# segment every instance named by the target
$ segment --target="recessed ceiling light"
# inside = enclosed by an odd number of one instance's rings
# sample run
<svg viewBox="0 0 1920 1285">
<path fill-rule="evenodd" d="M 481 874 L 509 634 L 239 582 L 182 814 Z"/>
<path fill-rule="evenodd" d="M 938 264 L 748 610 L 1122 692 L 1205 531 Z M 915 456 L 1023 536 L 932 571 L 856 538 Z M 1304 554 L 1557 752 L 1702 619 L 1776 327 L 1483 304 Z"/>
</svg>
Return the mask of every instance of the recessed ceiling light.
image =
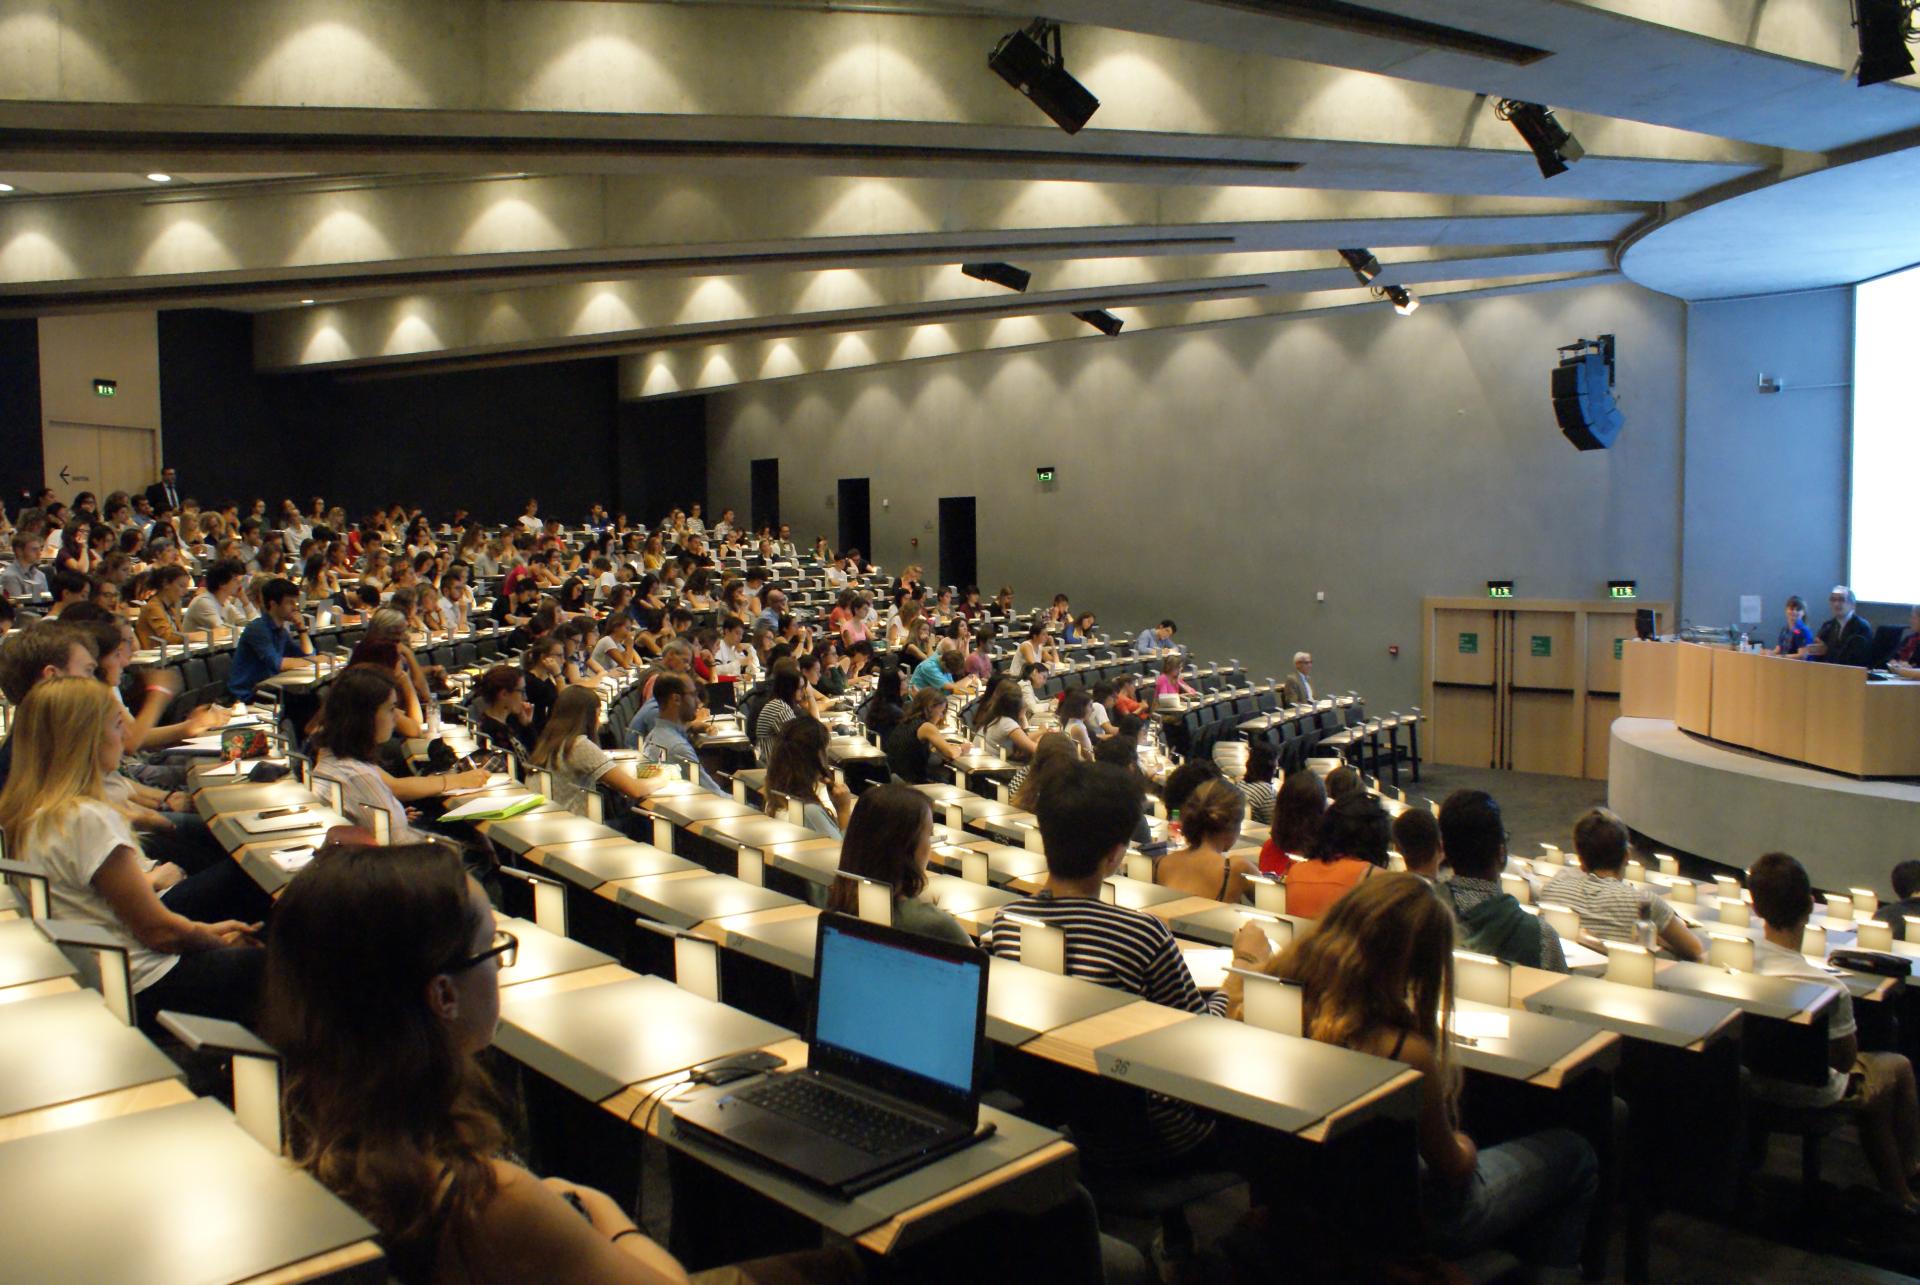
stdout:
<svg viewBox="0 0 1920 1285">
<path fill-rule="evenodd" d="M 306 306 L 313 305 L 316 301 L 311 298 L 304 298 L 299 301 L 301 305 Z"/>
<path fill-rule="evenodd" d="M 146 174 L 147 180 L 157 183 L 167 183 L 172 181 L 172 176 L 168 174 L 159 172 L 154 172 Z"/>
<path fill-rule="evenodd" d="M 13 185 L 4 182 L 0 182 L 0 193 L 13 192 L 15 189 Z"/>
</svg>

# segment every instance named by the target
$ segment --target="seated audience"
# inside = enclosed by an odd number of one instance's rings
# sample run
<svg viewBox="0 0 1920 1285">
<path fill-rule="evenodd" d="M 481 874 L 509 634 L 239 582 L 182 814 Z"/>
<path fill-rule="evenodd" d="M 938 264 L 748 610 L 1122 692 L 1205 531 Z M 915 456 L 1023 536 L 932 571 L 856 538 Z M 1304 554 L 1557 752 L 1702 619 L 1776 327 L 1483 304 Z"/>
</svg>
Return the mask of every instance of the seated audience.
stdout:
<svg viewBox="0 0 1920 1285">
<path fill-rule="evenodd" d="M 653 791 L 597 743 L 600 716 L 600 699 L 594 688 L 575 686 L 561 692 L 552 714 L 527 758 L 530 766 L 548 771 L 553 784 L 553 803 L 578 815 L 587 816 L 587 796 L 604 787 L 637 801 Z"/>
<path fill-rule="evenodd" d="M 1305 1034 L 1312 1039 L 1405 1063 L 1425 1076 L 1416 1131 L 1422 1178 L 1420 1209 L 1435 1250 L 1451 1259 L 1499 1246 L 1568 1280 L 1576 1275 L 1598 1182 L 1598 1162 L 1591 1144 L 1570 1129 L 1554 1128 L 1483 1148 L 1459 1129 L 1461 1082 L 1443 1031 L 1452 1019 L 1454 930 L 1448 913 L 1427 882 L 1410 875 L 1385 873 L 1361 885 L 1332 906 L 1316 928 L 1258 968 L 1303 986 Z"/>
<path fill-rule="evenodd" d="M 499 974 L 518 954 L 515 938 L 499 930 L 487 898 L 448 847 L 428 844 L 393 848 L 328 848 L 290 884 L 279 906 L 267 962 L 265 1028 L 285 1064 L 284 1107 L 289 1157 L 369 1220 L 378 1232 L 390 1272 L 409 1285 L 541 1281 L 628 1285 L 684 1285 L 689 1276 L 668 1252 L 646 1237 L 611 1196 L 555 1178 L 541 1179 L 511 1160 L 500 1100 L 476 1057 L 493 1039 L 499 1013 Z M 768 1280 L 832 1280 L 843 1256 L 827 1251 L 769 1264 Z M 756 1280 L 757 1265 L 745 1264 L 740 1274 Z"/>
<path fill-rule="evenodd" d="M 1167 924 L 1149 914 L 1101 901 L 1101 883 L 1120 869 L 1138 813 L 1138 789 L 1122 770 L 1107 764 L 1066 764 L 1038 800 L 1037 815 L 1049 871 L 1041 892 L 1001 908 L 979 942 L 996 957 L 1019 960 L 1022 919 L 1036 920 L 1065 932 L 1065 973 L 1137 995 L 1147 1000 L 1191 1013 L 1224 1013 L 1232 993 L 1226 990 L 1205 998 L 1198 989 Z M 1099 1170 L 1161 1168 L 1197 1154 L 1213 1133 L 1213 1123 L 1187 1103 L 1150 1095 L 1142 1119 L 1114 1119 L 1098 1130 L 1076 1128 L 1076 1140 L 1089 1167 Z"/>
<path fill-rule="evenodd" d="M 913 696 L 901 721 L 886 734 L 883 744 L 889 766 L 895 776 L 910 785 L 925 784 L 933 780 L 932 769 L 935 756 L 947 763 L 960 756 L 964 748 L 947 739 L 941 729 L 948 707 L 947 698 L 937 690 L 923 689 Z"/>
<path fill-rule="evenodd" d="M 643 742 L 643 752 L 649 760 L 678 765 L 690 772 L 696 783 L 716 794 L 727 794 L 707 772 L 688 733 L 689 724 L 704 717 L 706 711 L 699 706 L 693 683 L 685 676 L 673 673 L 662 673 L 653 682 L 653 698 L 657 705 L 656 721 Z"/>
<path fill-rule="evenodd" d="M 418 776 L 392 776 L 378 764 L 378 749 L 394 735 L 400 683 L 391 673 L 371 664 L 342 670 L 329 687 L 317 734 L 314 776 L 340 785 L 344 812 L 350 823 L 370 830 L 374 811 L 386 814 L 391 843 L 403 843 L 430 840 L 433 835 L 415 828 L 408 804 L 436 797 L 451 789 L 471 789 L 486 785 L 490 773 L 483 769 Z"/>
<path fill-rule="evenodd" d="M 255 943 L 268 902 L 235 862 L 219 862 L 190 877 L 176 864 L 158 864 L 145 856 L 124 815 L 108 799 L 104 782 L 117 770 L 124 748 L 125 713 L 106 685 L 91 677 L 53 676 L 34 683 L 19 706 L 12 735 L 13 762 L 0 795 L 0 828 L 8 838 L 8 856 L 45 867 L 49 878 L 52 916 L 104 928 L 127 949 L 138 1020 L 151 1034 L 158 1012 L 168 1009 L 241 1021 L 253 1019 L 260 960 Z"/>
<path fill-rule="evenodd" d="M 1325 787 L 1318 775 L 1303 768 L 1286 777 L 1276 797 L 1269 838 L 1260 851 L 1260 869 L 1264 873 L 1285 877 L 1295 863 L 1305 859 L 1315 846 L 1327 806 Z"/>
<path fill-rule="evenodd" d="M 1920 1167 L 1920 1109 L 1911 1062 L 1899 1053 L 1860 1051 L 1851 997 L 1843 983 L 1808 960 L 1802 951 L 1805 929 L 1815 906 L 1811 883 L 1804 866 L 1791 856 L 1774 852 L 1761 857 L 1748 871 L 1747 885 L 1755 912 L 1764 924 L 1764 939 L 1755 943 L 1754 971 L 1829 987 L 1836 992 L 1826 1029 L 1829 1044 L 1828 1073 L 1823 1084 L 1798 1084 L 1755 1073 L 1751 1084 L 1756 1098 L 1791 1107 L 1845 1110 L 1853 1115 L 1863 1149 L 1883 1193 L 1909 1215 L 1920 1214 L 1920 1196 L 1913 1190 Z"/>
<path fill-rule="evenodd" d="M 518 667 L 497 664 L 484 671 L 476 685 L 475 728 L 478 735 L 495 747 L 523 756 L 532 748 L 534 734 L 532 709 L 526 698 L 525 675 Z"/>
<path fill-rule="evenodd" d="M 1557 932 L 1538 915 L 1525 912 L 1515 897 L 1503 890 L 1498 882 L 1506 862 L 1506 831 L 1497 802 L 1482 790 L 1457 790 L 1442 805 L 1439 822 L 1446 857 L 1455 877 L 1438 885 L 1442 898 L 1454 912 L 1459 947 L 1510 962 L 1560 972 L 1568 971 Z"/>
<path fill-rule="evenodd" d="M 1305 918 L 1318 918 L 1353 886 L 1384 870 L 1391 836 L 1390 823 L 1383 808 L 1372 796 L 1362 793 L 1334 801 L 1325 814 L 1307 860 L 1293 864 L 1286 875 L 1288 913 Z"/>
<path fill-rule="evenodd" d="M 854 806 L 854 797 L 846 785 L 835 774 L 828 756 L 830 734 L 825 725 L 811 718 L 795 718 L 783 726 L 772 742 L 763 794 L 763 806 L 769 815 L 783 815 L 789 804 L 798 803 L 802 809 L 799 823 L 825 837 L 841 839 Z"/>
<path fill-rule="evenodd" d="M 1271 825 L 1276 799 L 1274 780 L 1277 768 L 1277 752 L 1271 742 L 1261 738 L 1249 744 L 1245 774 L 1236 784 L 1246 799 L 1250 822 L 1261 825 Z"/>
<path fill-rule="evenodd" d="M 1080 761 L 1078 750 L 1070 738 L 1059 732 L 1050 732 L 1040 736 L 1031 760 L 1009 782 L 1009 802 L 1015 807 L 1028 812 L 1036 810 L 1041 791 L 1065 764 Z"/>
<path fill-rule="evenodd" d="M 1891 872 L 1890 879 L 1897 901 L 1880 905 L 1875 916 L 1890 925 L 1895 940 L 1906 940 L 1907 921 L 1908 917 L 1920 917 L 1920 859 L 1899 862 Z"/>
<path fill-rule="evenodd" d="M 1245 816 L 1245 799 L 1231 782 L 1215 779 L 1201 784 L 1187 797 L 1181 810 L 1181 832 L 1187 847 L 1161 857 L 1155 866 L 1154 882 L 1196 896 L 1234 904 L 1248 900 L 1251 889 L 1247 876 L 1258 873 L 1257 868 L 1243 857 L 1228 855 L 1240 842 L 1240 829 Z"/>
<path fill-rule="evenodd" d="M 1009 761 L 1020 762 L 1030 759 L 1036 750 L 1037 740 L 1027 729 L 1027 713 L 1020 682 L 1009 677 L 997 680 L 977 705 L 973 715 L 973 727 L 988 749 Z"/>
<path fill-rule="evenodd" d="M 1706 957 L 1703 944 L 1660 895 L 1625 883 L 1623 876 L 1628 856 L 1628 829 L 1616 816 L 1601 809 L 1593 809 L 1580 818 L 1572 832 L 1580 868 L 1566 868 L 1556 874 L 1538 894 L 1539 904 L 1566 906 L 1579 914 L 1582 928 L 1603 941 L 1635 942 L 1637 921 L 1643 917 L 1652 923 L 1660 944 L 1680 959 L 1697 961 Z"/>
<path fill-rule="evenodd" d="M 1407 808 L 1392 820 L 1391 830 L 1394 847 L 1402 857 L 1407 871 L 1424 879 L 1430 884 L 1438 883 L 1444 853 L 1438 821 L 1429 808 L 1419 806 Z"/>
<path fill-rule="evenodd" d="M 310 668 L 315 664 L 313 646 L 299 611 L 300 597 L 298 587 L 286 579 L 273 579 L 262 588 L 262 615 L 250 621 L 239 635 L 227 681 L 228 691 L 235 701 L 250 701 L 258 684 L 283 672 L 299 668 Z"/>
<path fill-rule="evenodd" d="M 798 706 L 802 704 L 801 691 L 803 684 L 799 667 L 791 658 L 785 658 L 774 663 L 769 672 L 770 693 L 760 707 L 754 730 L 755 748 L 762 763 L 770 762 L 772 742 L 787 724 L 802 716 Z"/>
<path fill-rule="evenodd" d="M 926 795 L 905 785 L 887 783 L 867 791 L 853 807 L 841 850 L 839 870 L 850 877 L 836 880 L 829 896 L 828 909 L 851 915 L 858 914 L 858 879 L 872 880 L 892 886 L 892 926 L 963 946 L 973 943 L 965 928 L 949 913 L 922 899 L 927 882 L 926 872 L 931 855 L 934 826 L 931 804 Z"/>
</svg>

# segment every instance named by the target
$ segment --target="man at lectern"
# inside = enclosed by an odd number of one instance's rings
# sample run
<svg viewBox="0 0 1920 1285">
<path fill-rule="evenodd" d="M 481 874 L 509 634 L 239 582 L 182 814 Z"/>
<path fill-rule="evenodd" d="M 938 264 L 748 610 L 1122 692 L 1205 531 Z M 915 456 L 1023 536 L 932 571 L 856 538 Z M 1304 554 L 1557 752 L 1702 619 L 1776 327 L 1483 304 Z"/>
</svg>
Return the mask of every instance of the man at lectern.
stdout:
<svg viewBox="0 0 1920 1285">
<path fill-rule="evenodd" d="M 1873 626 L 1857 613 L 1855 594 L 1846 585 L 1836 585 L 1830 592 L 1828 601 L 1832 615 L 1820 628 L 1814 641 L 1803 649 L 1803 655 L 1810 659 L 1861 667 L 1868 666 L 1871 658 Z"/>
</svg>

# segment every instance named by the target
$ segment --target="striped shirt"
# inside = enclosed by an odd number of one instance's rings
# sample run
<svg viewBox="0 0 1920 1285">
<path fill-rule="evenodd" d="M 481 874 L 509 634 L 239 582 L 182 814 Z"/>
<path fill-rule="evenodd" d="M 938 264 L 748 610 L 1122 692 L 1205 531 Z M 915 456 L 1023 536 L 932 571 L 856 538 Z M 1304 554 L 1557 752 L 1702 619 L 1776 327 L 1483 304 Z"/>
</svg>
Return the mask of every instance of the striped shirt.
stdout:
<svg viewBox="0 0 1920 1285">
<path fill-rule="evenodd" d="M 1616 878 L 1606 878 L 1569 866 L 1553 877 L 1537 896 L 1540 904 L 1567 906 L 1579 915 L 1582 927 L 1603 940 L 1633 942 L 1641 897 L 1650 899 L 1650 917 L 1656 933 L 1664 931 L 1675 913 L 1663 899 Z"/>
<path fill-rule="evenodd" d="M 1019 959 L 1021 926 L 1004 922 L 1008 913 L 1038 920 L 1065 932 L 1066 974 L 1141 996 L 1144 1000 L 1192 1013 L 1224 1014 L 1228 996 L 1220 991 L 1209 997 L 1201 995 L 1167 925 L 1145 913 L 1085 898 L 1057 899 L 1044 894 L 1004 906 L 980 938 L 980 945 L 998 958 Z M 1090 1136 L 1083 1123 L 1076 1123 L 1076 1141 L 1094 1167 L 1144 1167 L 1176 1158 L 1206 1142 L 1214 1126 L 1189 1104 L 1148 1093 L 1144 1124 L 1123 1119 L 1101 1120 L 1098 1133 Z"/>
<path fill-rule="evenodd" d="M 755 729 L 755 740 L 765 762 L 770 760 L 772 742 L 786 725 L 796 717 L 796 711 L 788 702 L 773 696 L 763 704 L 759 712 Z"/>
<path fill-rule="evenodd" d="M 1251 821 L 1257 824 L 1271 825 L 1276 801 L 1276 791 L 1272 781 L 1255 781 L 1241 780 L 1236 783 L 1246 800 Z"/>
</svg>

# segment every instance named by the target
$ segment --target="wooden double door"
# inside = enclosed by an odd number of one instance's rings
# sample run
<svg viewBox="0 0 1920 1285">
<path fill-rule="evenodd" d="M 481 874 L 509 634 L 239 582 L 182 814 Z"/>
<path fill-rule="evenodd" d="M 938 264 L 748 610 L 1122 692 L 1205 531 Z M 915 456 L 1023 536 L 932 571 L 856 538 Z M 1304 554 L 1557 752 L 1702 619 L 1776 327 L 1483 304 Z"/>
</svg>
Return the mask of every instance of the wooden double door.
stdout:
<svg viewBox="0 0 1920 1285">
<path fill-rule="evenodd" d="M 1429 599 L 1424 602 L 1424 669 L 1431 758 L 1436 762 L 1605 779 L 1609 728 L 1619 709 L 1621 655 L 1625 641 L 1634 637 L 1635 610 L 1651 607 L 1664 621 L 1668 605 L 1627 600 L 1590 602 L 1557 600 Z"/>
</svg>

